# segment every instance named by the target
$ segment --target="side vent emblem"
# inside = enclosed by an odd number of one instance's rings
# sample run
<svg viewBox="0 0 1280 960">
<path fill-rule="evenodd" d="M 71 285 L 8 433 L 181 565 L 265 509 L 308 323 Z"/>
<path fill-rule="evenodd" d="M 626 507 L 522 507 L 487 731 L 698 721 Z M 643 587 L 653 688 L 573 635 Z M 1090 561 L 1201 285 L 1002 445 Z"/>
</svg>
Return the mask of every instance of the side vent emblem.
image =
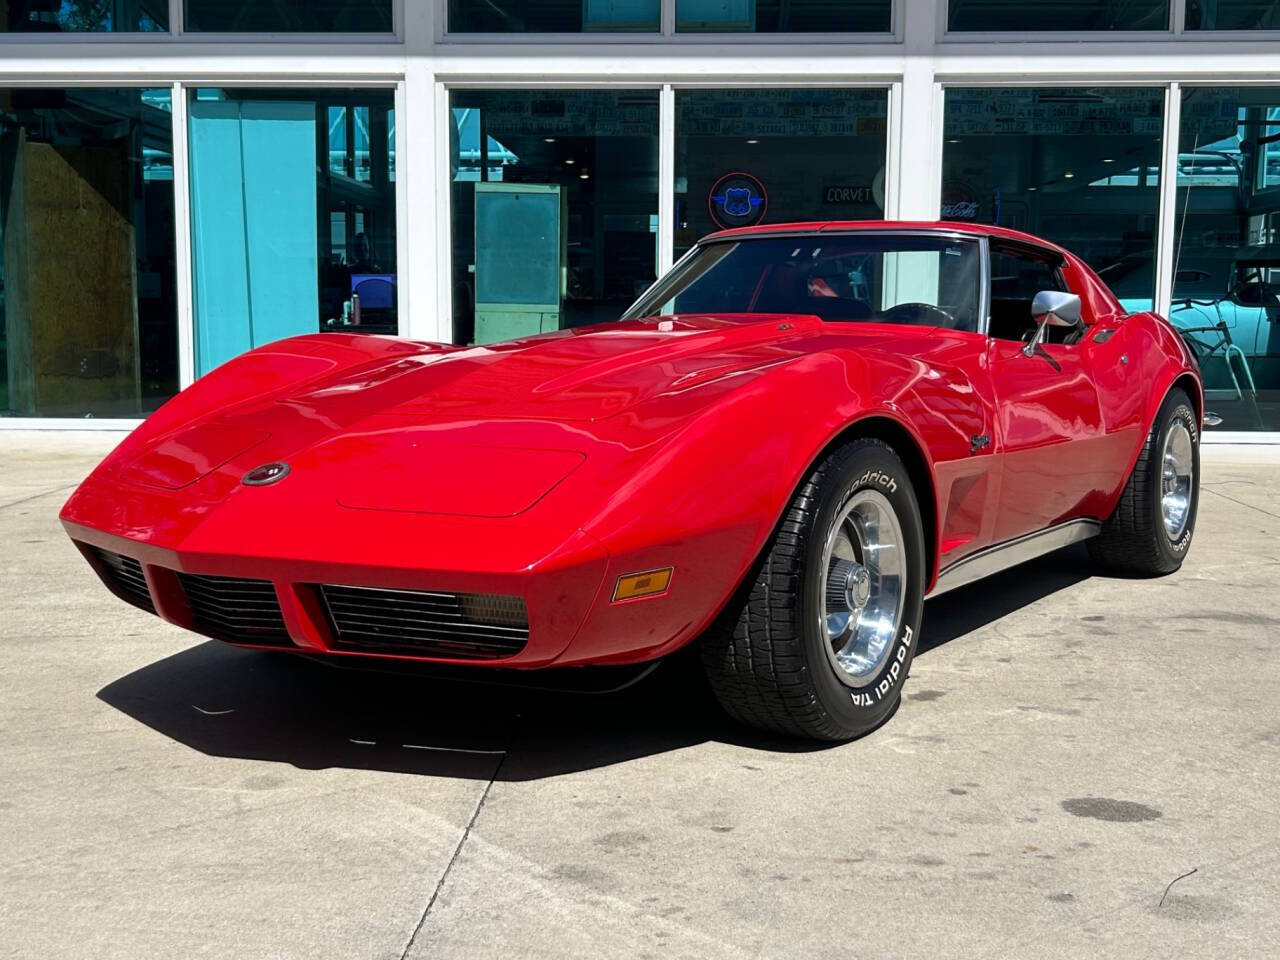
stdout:
<svg viewBox="0 0 1280 960">
<path fill-rule="evenodd" d="M 242 484 L 249 486 L 263 486 L 273 484 L 283 479 L 290 471 L 289 464 L 281 462 L 274 462 L 259 466 L 247 472 L 242 478 Z"/>
</svg>

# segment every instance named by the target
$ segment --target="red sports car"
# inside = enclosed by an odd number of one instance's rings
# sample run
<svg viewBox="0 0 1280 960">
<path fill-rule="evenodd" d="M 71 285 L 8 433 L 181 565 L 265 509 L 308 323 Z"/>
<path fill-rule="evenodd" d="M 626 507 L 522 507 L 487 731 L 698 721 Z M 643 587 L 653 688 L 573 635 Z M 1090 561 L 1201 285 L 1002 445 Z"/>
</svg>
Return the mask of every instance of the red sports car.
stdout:
<svg viewBox="0 0 1280 960">
<path fill-rule="evenodd" d="M 1155 313 L 1128 313 L 1089 267 L 1065 250 L 1022 233 L 970 224 L 827 222 L 727 231 L 704 238 L 617 322 L 475 347 L 327 333 L 275 342 L 229 362 L 181 393 L 137 429 L 82 483 L 61 513 L 67 531 L 114 594 L 185 628 L 237 645 L 290 650 L 349 663 L 358 658 L 421 660 L 479 671 L 652 663 L 695 641 L 715 692 L 729 714 L 751 724 L 812 738 L 847 739 L 875 727 L 897 705 L 918 638 L 924 599 L 1078 540 L 1108 569 L 1146 575 L 1175 571 L 1187 554 L 1196 518 L 1203 389 L 1195 362 L 1172 327 Z"/>
</svg>

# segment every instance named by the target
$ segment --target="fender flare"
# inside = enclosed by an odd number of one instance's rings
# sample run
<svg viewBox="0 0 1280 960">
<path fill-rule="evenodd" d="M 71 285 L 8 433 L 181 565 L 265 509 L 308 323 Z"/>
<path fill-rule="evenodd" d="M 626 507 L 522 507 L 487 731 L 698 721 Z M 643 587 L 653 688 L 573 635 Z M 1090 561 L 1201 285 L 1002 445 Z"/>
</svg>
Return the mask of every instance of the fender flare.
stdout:
<svg viewBox="0 0 1280 960">
<path fill-rule="evenodd" d="M 1169 393 L 1176 388 L 1181 388 L 1187 393 L 1195 412 L 1196 419 L 1200 426 L 1200 435 L 1203 436 L 1204 392 L 1202 381 L 1196 370 L 1182 357 L 1180 362 L 1174 361 L 1166 338 L 1176 339 L 1179 350 L 1186 354 L 1177 335 L 1164 321 L 1153 325 L 1155 329 L 1148 331 L 1156 341 L 1153 346 L 1164 354 L 1166 360 L 1154 382 L 1154 388 L 1147 391 L 1147 401 L 1137 442 L 1130 454 L 1124 475 L 1126 484 L 1134 469 L 1153 427 L 1155 419 Z M 1124 483 L 1116 493 L 1116 500 L 1123 494 Z"/>
</svg>

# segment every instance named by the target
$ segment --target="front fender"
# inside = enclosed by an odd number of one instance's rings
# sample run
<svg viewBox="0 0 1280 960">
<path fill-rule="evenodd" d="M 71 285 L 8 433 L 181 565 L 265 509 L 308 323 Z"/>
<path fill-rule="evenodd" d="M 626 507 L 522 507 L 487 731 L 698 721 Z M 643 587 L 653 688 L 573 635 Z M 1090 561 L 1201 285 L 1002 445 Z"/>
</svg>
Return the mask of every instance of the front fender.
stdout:
<svg viewBox="0 0 1280 960">
<path fill-rule="evenodd" d="M 889 419 L 916 440 L 931 470 L 935 445 L 950 449 L 966 428 L 950 426 L 931 443 L 919 428 L 942 421 L 921 384 L 940 385 L 940 378 L 924 377 L 925 365 L 909 358 L 879 359 L 829 352 L 811 354 L 768 368 L 744 372 L 732 386 L 713 390 L 695 416 L 673 417 L 691 398 L 669 395 L 640 405 L 600 429 L 603 442 L 665 422 L 676 424 L 638 468 L 609 487 L 611 491 L 585 530 L 603 545 L 610 558 L 601 599 L 578 634 L 588 640 L 593 660 L 628 662 L 661 657 L 697 637 L 725 607 L 761 554 L 798 487 L 832 443 L 867 417 Z M 611 587 L 621 575 L 674 566 L 669 592 L 660 599 L 610 603 Z M 574 643 L 562 662 L 574 662 L 575 652 L 589 648 Z M 920 491 L 936 506 L 935 493 Z"/>
<path fill-rule="evenodd" d="M 381 362 L 389 358 L 428 351 L 450 349 L 444 345 L 418 343 L 394 338 L 343 334 L 313 334 L 284 339 L 257 348 L 225 362 L 167 401 L 129 434 L 95 471 L 117 467 L 160 438 L 215 415 L 221 416 L 348 368 Z"/>
</svg>

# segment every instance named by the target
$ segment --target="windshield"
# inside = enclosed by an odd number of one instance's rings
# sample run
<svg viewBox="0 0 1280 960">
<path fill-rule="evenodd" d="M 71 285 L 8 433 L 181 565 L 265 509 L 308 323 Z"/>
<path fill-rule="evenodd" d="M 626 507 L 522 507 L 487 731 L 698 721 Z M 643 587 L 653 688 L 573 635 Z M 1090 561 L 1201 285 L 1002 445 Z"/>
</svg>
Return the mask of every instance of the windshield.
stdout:
<svg viewBox="0 0 1280 960">
<path fill-rule="evenodd" d="M 626 319 L 664 314 L 747 313 L 811 314 L 831 322 L 877 322 L 938 326 L 977 332 L 981 275 L 980 251 L 977 239 L 925 234 L 921 235 L 864 234 L 856 235 L 767 236 L 709 243 L 696 249 L 626 313 Z"/>
</svg>

